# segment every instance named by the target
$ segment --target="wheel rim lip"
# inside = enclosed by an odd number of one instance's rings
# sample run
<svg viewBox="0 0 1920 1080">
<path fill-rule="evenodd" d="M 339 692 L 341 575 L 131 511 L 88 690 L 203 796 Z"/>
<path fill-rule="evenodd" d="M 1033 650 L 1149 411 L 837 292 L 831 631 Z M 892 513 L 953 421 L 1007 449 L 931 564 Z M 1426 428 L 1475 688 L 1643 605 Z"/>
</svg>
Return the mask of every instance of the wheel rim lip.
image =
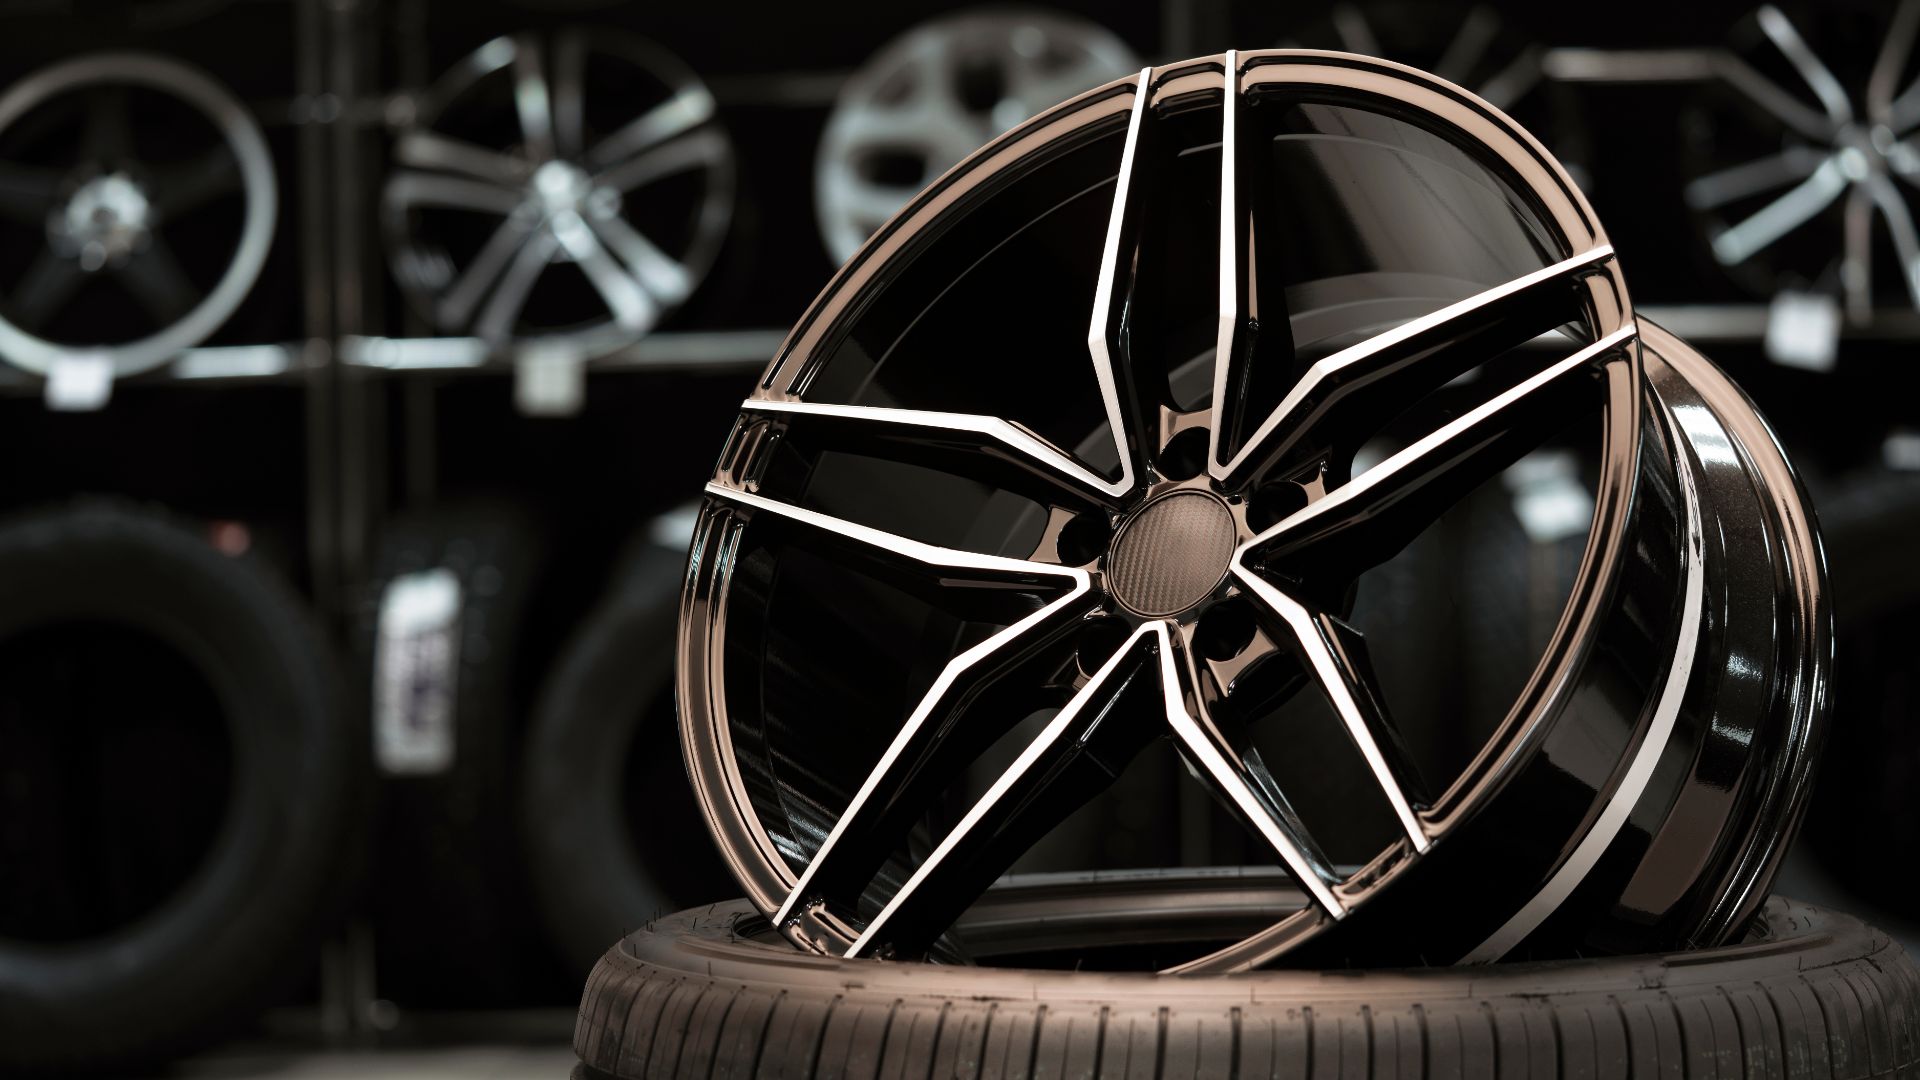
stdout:
<svg viewBox="0 0 1920 1080">
<path fill-rule="evenodd" d="M 730 230 L 737 188 L 737 156 L 717 113 L 688 130 L 716 132 L 725 142 L 725 152 L 698 170 L 704 174 L 705 186 L 693 214 L 698 223 L 686 253 L 673 257 L 691 282 L 684 297 L 670 303 L 654 295 L 659 310 L 652 327 L 637 334 L 621 326 L 614 314 L 562 327 L 541 328 L 494 343 L 532 352 L 547 350 L 597 356 L 616 351 L 651 332 L 691 301 L 718 259 Z M 484 80 L 510 73 L 519 48 L 542 48 L 565 34 L 583 34 L 589 51 L 615 57 L 654 76 L 672 95 L 695 89 L 711 98 L 711 90 L 685 62 L 650 39 L 613 28 L 583 24 L 565 24 L 554 29 L 497 36 L 454 62 L 421 93 L 430 104 L 415 115 L 404 131 L 435 131 L 454 102 Z M 423 288 L 406 266 L 408 260 L 439 245 L 416 238 L 411 206 L 387 207 L 381 215 L 391 273 L 412 307 L 433 326 L 443 326 L 435 304 L 444 293 Z M 544 214 L 520 241 L 524 246 L 551 229 Z M 478 311 L 466 317 L 464 329 L 477 332 Z M 551 260 L 542 266 L 529 295 L 555 263 Z M 558 153 L 549 162 L 577 163 Z M 621 204 L 630 202 L 634 192 L 623 192 Z M 436 168 L 429 175 L 455 175 Z M 535 167 L 548 162 L 529 160 Z"/>
<path fill-rule="evenodd" d="M 0 315 L 0 356 L 17 367 L 43 376 L 65 358 L 103 354 L 111 359 L 116 377 L 152 370 L 209 337 L 235 312 L 256 280 L 272 245 L 278 195 L 272 159 L 263 134 L 244 106 L 211 78 L 180 62 L 144 52 L 106 52 L 82 56 L 44 68 L 0 94 L 0 132 L 32 108 L 61 93 L 92 85 L 130 85 L 165 93 L 186 102 L 207 118 L 221 135 L 239 164 L 246 209 L 234 255 L 216 285 L 188 314 L 148 336 L 116 345 L 94 347 L 65 345 L 28 333 Z"/>
<path fill-rule="evenodd" d="M 1601 487 L 1577 589 L 1526 691 L 1469 768 L 1421 816 L 1447 823 L 1462 821 L 1497 792 L 1519 763 L 1540 749 L 1540 738 L 1521 738 L 1550 728 L 1591 645 L 1591 625 L 1606 613 L 1619 574 L 1639 459 L 1641 401 L 1648 388 L 1634 349 L 1628 368 L 1611 377 L 1609 431 L 1623 432 L 1630 452 L 1606 452 Z M 683 606 L 679 676 L 683 739 L 693 780 L 722 851 L 755 903 L 768 913 L 780 908 L 796 879 L 743 792 L 729 734 L 716 638 L 724 634 L 725 586 L 713 590 L 709 575 L 715 565 L 728 565 L 741 533 L 727 528 L 728 509 L 709 498 L 697 532 Z M 1095 89 L 1006 134 L 940 179 L 884 228 L 840 272 L 793 331 L 765 374 L 755 399 L 790 402 L 802 396 L 836 329 L 862 308 L 883 265 L 921 235 L 937 235 L 946 217 L 975 189 L 974 174 L 996 177 L 1007 163 L 1127 109 L 1125 82 Z M 1479 142 L 1527 180 L 1518 187 L 1544 201 L 1544 217 L 1574 247 L 1603 245 L 1605 238 L 1586 203 L 1565 173 L 1539 143 L 1474 95 L 1401 65 L 1332 52 L 1279 51 L 1243 55 L 1246 85 L 1333 85 L 1376 95 L 1402 109 L 1415 108 L 1447 128 L 1485 131 Z M 1220 59 L 1211 57 L 1155 69 L 1156 101 L 1187 92 L 1219 91 Z M 1352 878 L 1364 892 L 1384 886 L 1411 862 L 1404 837 Z M 795 936 L 799 943 L 822 951 L 855 939 L 858 932 L 835 917 L 824 917 L 825 939 Z M 1239 946 L 1208 958 L 1208 970 L 1251 962 Z M 1612 792 L 1612 780 L 1594 796 L 1600 801 Z M 1619 302 L 1630 320 L 1631 309 L 1622 291 Z"/>
</svg>

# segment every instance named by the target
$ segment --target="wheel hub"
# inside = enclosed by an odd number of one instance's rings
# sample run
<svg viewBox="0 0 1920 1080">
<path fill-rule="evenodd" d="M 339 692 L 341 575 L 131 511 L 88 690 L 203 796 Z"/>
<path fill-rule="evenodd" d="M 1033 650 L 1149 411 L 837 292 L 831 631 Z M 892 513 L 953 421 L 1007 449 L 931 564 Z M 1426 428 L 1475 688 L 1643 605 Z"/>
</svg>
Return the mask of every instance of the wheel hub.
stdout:
<svg viewBox="0 0 1920 1080">
<path fill-rule="evenodd" d="M 63 205 L 56 207 L 49 219 L 49 234 L 57 249 L 77 258 L 82 269 L 91 272 L 121 262 L 146 245 L 151 221 L 151 205 L 142 187 L 122 172 L 114 172 L 93 177 L 82 184 Z"/>
<path fill-rule="evenodd" d="M 1238 537 L 1235 519 L 1225 504 L 1210 494 L 1190 489 L 1177 491 L 1147 503 L 1118 530 L 1108 558 L 1107 585 L 1115 600 L 1133 612 L 1153 618 L 1184 614 L 1204 602 L 1226 577 Z"/>
</svg>

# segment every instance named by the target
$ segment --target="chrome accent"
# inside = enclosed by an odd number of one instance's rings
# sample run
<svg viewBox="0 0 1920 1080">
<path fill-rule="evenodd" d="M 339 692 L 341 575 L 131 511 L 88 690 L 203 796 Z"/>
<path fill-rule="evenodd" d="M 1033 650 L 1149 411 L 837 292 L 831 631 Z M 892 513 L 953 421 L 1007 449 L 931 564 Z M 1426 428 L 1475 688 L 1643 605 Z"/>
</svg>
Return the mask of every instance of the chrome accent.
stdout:
<svg viewBox="0 0 1920 1080">
<path fill-rule="evenodd" d="M 1676 465 L 1686 509 L 1684 557 L 1685 573 L 1677 647 L 1642 741 L 1592 827 L 1538 892 L 1485 941 L 1461 958 L 1461 964 L 1485 964 L 1500 960 L 1557 909 L 1589 873 L 1625 826 L 1666 750 L 1695 667 L 1695 658 L 1705 614 L 1705 556 L 1699 491 L 1680 423 L 1670 407 L 1663 406 L 1663 419 L 1673 437 Z"/>
</svg>

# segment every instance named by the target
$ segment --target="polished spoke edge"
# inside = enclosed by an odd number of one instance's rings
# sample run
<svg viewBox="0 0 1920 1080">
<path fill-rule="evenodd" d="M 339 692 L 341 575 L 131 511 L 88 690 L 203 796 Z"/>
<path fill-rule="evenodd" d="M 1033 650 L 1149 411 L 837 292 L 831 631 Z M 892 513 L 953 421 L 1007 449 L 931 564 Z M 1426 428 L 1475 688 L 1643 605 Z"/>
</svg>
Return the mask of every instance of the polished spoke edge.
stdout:
<svg viewBox="0 0 1920 1080">
<path fill-rule="evenodd" d="M 1014 422 L 992 416 L 871 406 L 845 405 L 748 398 L 742 404 L 742 410 L 833 418 L 930 431 L 962 432 L 982 436 L 1010 450 L 1099 497 L 1100 501 L 1125 495 L 1132 485 L 1129 479 L 1113 482 L 1102 478 L 1038 436 Z"/>
<path fill-rule="evenodd" d="M 1126 217 L 1138 163 L 1136 159 L 1143 118 L 1150 107 L 1152 67 L 1141 70 L 1136 83 L 1125 142 L 1108 223 L 1087 342 L 1104 405 L 1121 464 L 1121 491 L 1132 491 L 1136 481 L 1134 442 L 1142 446 L 1152 433 L 1140 432 L 1129 440 L 1129 419 L 1124 415 L 1113 351 L 1114 300 L 1119 278 Z"/>
<path fill-rule="evenodd" d="M 1347 908 L 1334 893 L 1328 880 L 1297 839 L 1289 835 L 1269 806 L 1246 780 L 1243 768 L 1236 768 L 1223 750 L 1185 705 L 1173 653 L 1172 636 L 1163 621 L 1146 624 L 1160 636 L 1161 679 L 1167 717 L 1171 730 L 1196 766 L 1205 772 L 1216 792 L 1228 798 L 1286 865 L 1290 873 L 1324 911 L 1334 919 L 1344 918 Z"/>
<path fill-rule="evenodd" d="M 1217 479 L 1227 479 L 1260 453 L 1268 439 L 1285 427 L 1292 414 L 1302 408 L 1320 384 L 1338 372 L 1388 349 L 1549 281 L 1601 267 L 1615 256 L 1611 244 L 1602 244 L 1567 259 L 1479 293 L 1387 331 L 1316 361 L 1229 462 L 1210 461 L 1210 470 Z"/>
<path fill-rule="evenodd" d="M 1281 538 L 1357 500 L 1412 467 L 1456 437 L 1518 403 L 1561 376 L 1633 341 L 1638 335 L 1637 324 L 1629 323 L 1415 441 L 1356 478 L 1295 512 L 1241 544 L 1234 553 L 1232 566 L 1235 574 L 1257 578 L 1247 560 L 1256 549 L 1277 538 Z"/>
<path fill-rule="evenodd" d="M 934 874 L 952 853 L 1022 778 L 1046 755 L 1090 708 L 1106 694 L 1116 672 L 1131 656 L 1156 624 L 1142 624 L 1069 701 L 955 825 L 849 947 L 845 955 L 855 958 L 868 950 L 894 916 L 909 903 L 925 881 Z M 807 879 L 827 850 L 823 847 L 776 919 L 782 923 L 801 898 Z M 864 787 L 854 805 L 869 794 Z M 889 763 L 885 757 L 875 775 Z M 851 817 L 851 810 L 841 820 Z"/>
</svg>

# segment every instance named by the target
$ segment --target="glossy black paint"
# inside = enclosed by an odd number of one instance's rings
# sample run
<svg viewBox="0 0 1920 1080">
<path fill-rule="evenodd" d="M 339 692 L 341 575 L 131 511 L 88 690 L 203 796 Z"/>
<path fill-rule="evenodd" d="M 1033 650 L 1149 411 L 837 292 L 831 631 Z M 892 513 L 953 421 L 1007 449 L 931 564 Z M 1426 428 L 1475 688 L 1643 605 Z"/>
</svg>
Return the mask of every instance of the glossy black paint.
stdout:
<svg viewBox="0 0 1920 1080">
<path fill-rule="evenodd" d="M 1285 962 L 1411 964 L 1725 941 L 1757 906 L 1798 816 L 1823 716 L 1830 644 L 1819 551 L 1791 472 L 1749 404 L 1697 353 L 1633 317 L 1618 268 L 1589 210 L 1545 152 L 1482 103 L 1410 70 L 1348 56 L 1275 53 L 1191 61 L 1093 92 L 1016 130 L 932 188 L 853 260 L 794 333 L 735 427 L 695 540 L 682 626 L 680 690 L 689 761 L 716 835 L 751 897 L 803 947 L 884 955 L 960 955 L 945 930 L 1030 844 L 1119 774 L 1168 722 L 1190 766 L 1255 834 L 1298 845 L 1294 870 L 1324 879 L 1315 903 L 1268 929 L 1188 962 L 1195 972 Z M 1461 776 L 1420 781 L 1380 700 L 1364 640 L 1348 624 L 1356 582 L 1524 451 L 1598 413 L 1600 463 L 1588 549 L 1557 632 L 1505 720 Z M 1409 831 L 1352 870 L 1336 870 L 1261 765 L 1234 694 L 1258 676 L 1275 702 L 1308 679 L 1349 695 L 1348 727 L 1387 791 L 1410 795 Z M 1246 573 L 1155 628 L 1110 598 L 1100 537 L 1126 532 L 1140 506 L 1180 490 L 1210 491 L 1233 508 Z M 1374 437 L 1476 369 L 1479 389 L 1442 407 L 1372 476 L 1353 465 Z M 977 801 L 952 802 L 976 761 L 1017 730 L 1027 752 Z M 1249 180 L 1251 231 L 1226 253 L 1194 239 Z M 1213 658 L 1200 640 L 1215 608 L 1252 603 L 1255 627 Z M 1093 298 L 1094 370 L 1110 370 L 1108 437 L 1073 328 Z M 1208 342 L 1216 316 L 1233 346 L 1217 371 L 1235 407 L 1216 411 L 1192 375 L 1215 368 Z M 1231 76 L 1234 141 L 1278 148 L 1221 160 L 1222 80 Z M 1299 527 L 1276 528 L 1257 511 L 1279 484 L 1294 492 L 1278 520 L 1304 505 Z M 1195 468 L 1188 447 L 1217 425 L 1221 456 Z M 1566 334 L 1534 354 L 1533 339 L 1557 326 Z"/>
</svg>

